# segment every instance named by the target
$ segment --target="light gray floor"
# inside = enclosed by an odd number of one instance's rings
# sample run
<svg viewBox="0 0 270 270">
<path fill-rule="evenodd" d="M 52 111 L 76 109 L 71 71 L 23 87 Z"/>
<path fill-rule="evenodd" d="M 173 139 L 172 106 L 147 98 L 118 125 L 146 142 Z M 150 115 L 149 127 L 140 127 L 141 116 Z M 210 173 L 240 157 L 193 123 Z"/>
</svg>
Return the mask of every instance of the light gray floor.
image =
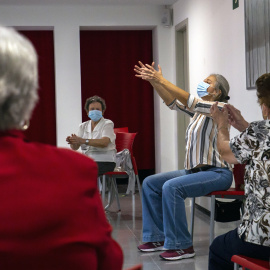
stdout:
<svg viewBox="0 0 270 270">
<path fill-rule="evenodd" d="M 137 246 L 141 244 L 142 228 L 142 214 L 140 198 L 138 194 L 125 196 L 124 195 L 120 196 L 121 212 L 116 214 L 116 205 L 115 201 L 106 213 L 107 218 L 113 228 L 113 236 L 123 249 L 124 257 L 124 270 L 137 264 L 143 264 L 143 270 L 163 269 L 166 270 L 176 269 L 183 270 L 181 269 L 190 270 L 204 270 L 208 269 L 209 228 L 209 216 L 208 216 L 196 208 L 195 213 L 194 240 L 193 242 L 196 255 L 195 258 L 169 262 L 161 259 L 159 256 L 160 252 L 144 253 L 138 251 Z M 225 223 L 215 222 L 215 235 L 217 236 L 235 228 L 240 222 L 233 222 Z M 190 200 L 186 199 L 186 212 L 188 223 L 190 220 Z"/>
</svg>

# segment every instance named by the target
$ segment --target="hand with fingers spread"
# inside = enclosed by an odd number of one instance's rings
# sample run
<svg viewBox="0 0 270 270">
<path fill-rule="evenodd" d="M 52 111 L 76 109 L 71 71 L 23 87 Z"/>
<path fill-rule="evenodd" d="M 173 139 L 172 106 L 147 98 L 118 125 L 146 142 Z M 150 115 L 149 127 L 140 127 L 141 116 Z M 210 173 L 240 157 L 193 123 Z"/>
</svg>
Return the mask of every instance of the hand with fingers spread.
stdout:
<svg viewBox="0 0 270 270">
<path fill-rule="evenodd" d="M 150 69 L 151 67 L 154 71 L 154 64 L 155 64 L 153 61 L 151 66 L 147 64 L 145 65 L 140 61 L 138 61 L 139 65 L 140 66 L 136 65 L 135 64 L 134 71 L 138 74 L 134 75 L 139 78 L 143 78 L 141 79 L 149 81 L 153 80 L 150 75 Z"/>
<path fill-rule="evenodd" d="M 187 105 L 187 101 L 190 94 L 182 89 L 181 89 L 164 78 L 162 72 L 160 65 L 158 65 L 158 70 L 155 70 L 153 61 L 151 65 L 147 64 L 144 64 L 140 61 L 138 61 L 139 65 L 135 65 L 134 70 L 137 74 L 135 76 L 142 79 L 147 81 L 152 85 L 159 95 L 167 105 L 169 104 L 176 98 L 185 106 Z"/>
</svg>

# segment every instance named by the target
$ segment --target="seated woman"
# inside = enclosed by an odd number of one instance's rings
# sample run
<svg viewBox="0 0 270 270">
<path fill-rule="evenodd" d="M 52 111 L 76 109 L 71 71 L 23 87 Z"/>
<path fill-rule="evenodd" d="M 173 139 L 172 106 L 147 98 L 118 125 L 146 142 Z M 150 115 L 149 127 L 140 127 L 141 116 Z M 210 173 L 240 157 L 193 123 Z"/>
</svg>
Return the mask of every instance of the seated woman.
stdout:
<svg viewBox="0 0 270 270">
<path fill-rule="evenodd" d="M 0 262 L 0 268 L 12 270 L 66 270 L 111 269 L 122 270 L 123 256 L 120 246 L 111 238 L 111 227 L 106 218 L 97 188 L 97 167 L 95 162 L 84 155 L 68 149 L 62 149 L 49 145 L 25 140 L 23 132 L 25 122 L 29 121 L 33 109 L 38 99 L 38 82 L 37 55 L 34 48 L 30 42 L 14 30 L 0 26 L 0 165 Z"/>
<path fill-rule="evenodd" d="M 186 131 L 186 145 L 185 168 L 186 169 L 161 173 L 147 177 L 143 182 L 142 194 L 143 238 L 144 244 L 138 246 L 138 249 L 143 252 L 164 251 L 159 256 L 165 260 L 177 260 L 194 257 L 195 255 L 191 236 L 188 230 L 185 208 L 185 199 L 189 197 L 196 197 L 205 195 L 216 190 L 226 190 L 231 186 L 232 180 L 232 173 L 228 164 L 221 159 L 217 149 L 216 141 L 217 129 L 210 115 L 210 109 L 214 101 L 219 101 L 220 109 L 228 99 L 229 85 L 226 79 L 221 74 L 212 74 L 206 78 L 198 85 L 197 90 L 199 98 L 183 90 L 171 83 L 163 77 L 160 65 L 156 71 L 152 62 L 152 66 L 139 62 L 139 66 L 135 66 L 136 76 L 150 82 L 159 95 L 170 109 L 176 110 L 180 113 L 186 113 L 191 117 L 191 121 Z"/>
<path fill-rule="evenodd" d="M 80 146 L 83 153 L 95 160 L 98 166 L 98 176 L 110 171 L 113 171 L 115 167 L 116 149 L 115 142 L 116 136 L 114 132 L 114 125 L 112 121 L 104 118 L 103 117 L 106 107 L 105 100 L 98 96 L 94 96 L 87 99 L 85 105 L 85 109 L 88 116 L 91 120 L 89 120 L 81 124 L 80 123 L 78 135 L 73 134 L 65 139 L 73 150 L 78 150 Z"/>
<path fill-rule="evenodd" d="M 256 82 L 258 101 L 262 110 L 263 120 L 249 123 L 244 119 L 239 111 L 230 105 L 226 105 L 221 112 L 217 107 L 217 105 L 213 105 L 211 109 L 212 116 L 218 126 L 218 149 L 223 159 L 228 162 L 234 164 L 240 163 L 242 164 L 246 163 L 245 172 L 245 192 L 246 198 L 244 206 L 244 211 L 241 224 L 236 229 L 229 232 L 216 238 L 210 247 L 209 258 L 209 270 L 229 270 L 234 268 L 231 258 L 234 255 L 243 255 L 254 258 L 265 260 L 270 260 L 270 158 L 270 72 L 259 77 Z M 242 133 L 230 140 L 228 130 L 229 123 Z"/>
</svg>

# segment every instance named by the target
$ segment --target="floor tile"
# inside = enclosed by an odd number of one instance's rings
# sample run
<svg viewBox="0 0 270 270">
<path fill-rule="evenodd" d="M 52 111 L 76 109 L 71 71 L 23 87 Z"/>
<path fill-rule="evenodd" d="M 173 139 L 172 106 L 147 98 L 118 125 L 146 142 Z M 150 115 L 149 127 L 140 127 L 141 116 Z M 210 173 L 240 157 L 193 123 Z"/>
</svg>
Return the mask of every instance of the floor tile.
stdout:
<svg viewBox="0 0 270 270">
<path fill-rule="evenodd" d="M 106 213 L 107 218 L 113 228 L 113 238 L 119 243 L 123 250 L 124 256 L 124 265 L 123 269 L 126 269 L 140 263 L 143 264 L 143 270 L 151 270 L 155 269 L 170 270 L 175 269 L 182 270 L 204 270 L 208 269 L 209 229 L 209 216 L 197 209 L 195 212 L 195 221 L 193 245 L 196 255 L 194 258 L 181 260 L 172 262 L 163 260 L 159 257 L 160 252 L 146 253 L 138 251 L 137 246 L 141 244 L 142 230 L 142 211 L 140 198 L 138 192 L 134 195 L 130 195 L 120 194 L 120 198 L 121 212 L 117 213 L 116 201 L 114 202 Z M 215 222 L 215 235 L 217 236 L 235 228 L 239 223 L 239 221 L 226 223 Z M 188 198 L 186 201 L 186 212 L 188 223 L 190 220 L 190 202 Z"/>
</svg>

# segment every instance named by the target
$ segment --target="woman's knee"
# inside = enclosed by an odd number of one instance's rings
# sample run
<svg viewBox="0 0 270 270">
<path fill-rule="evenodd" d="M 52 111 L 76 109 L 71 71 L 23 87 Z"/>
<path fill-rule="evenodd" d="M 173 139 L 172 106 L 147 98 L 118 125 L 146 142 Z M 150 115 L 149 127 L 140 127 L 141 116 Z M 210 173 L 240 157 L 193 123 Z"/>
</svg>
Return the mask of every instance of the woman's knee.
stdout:
<svg viewBox="0 0 270 270">
<path fill-rule="evenodd" d="M 143 181 L 142 188 L 145 188 L 152 185 L 152 184 L 155 180 L 155 176 L 154 178 L 155 175 L 153 175 L 146 177 Z"/>
<path fill-rule="evenodd" d="M 175 187 L 175 181 L 168 181 L 165 183 L 164 184 L 162 188 L 162 194 L 168 194 L 166 195 L 176 194 L 177 192 L 177 196 L 179 196 L 183 198 L 184 196 L 184 190 L 182 185 L 179 181 Z"/>
</svg>

